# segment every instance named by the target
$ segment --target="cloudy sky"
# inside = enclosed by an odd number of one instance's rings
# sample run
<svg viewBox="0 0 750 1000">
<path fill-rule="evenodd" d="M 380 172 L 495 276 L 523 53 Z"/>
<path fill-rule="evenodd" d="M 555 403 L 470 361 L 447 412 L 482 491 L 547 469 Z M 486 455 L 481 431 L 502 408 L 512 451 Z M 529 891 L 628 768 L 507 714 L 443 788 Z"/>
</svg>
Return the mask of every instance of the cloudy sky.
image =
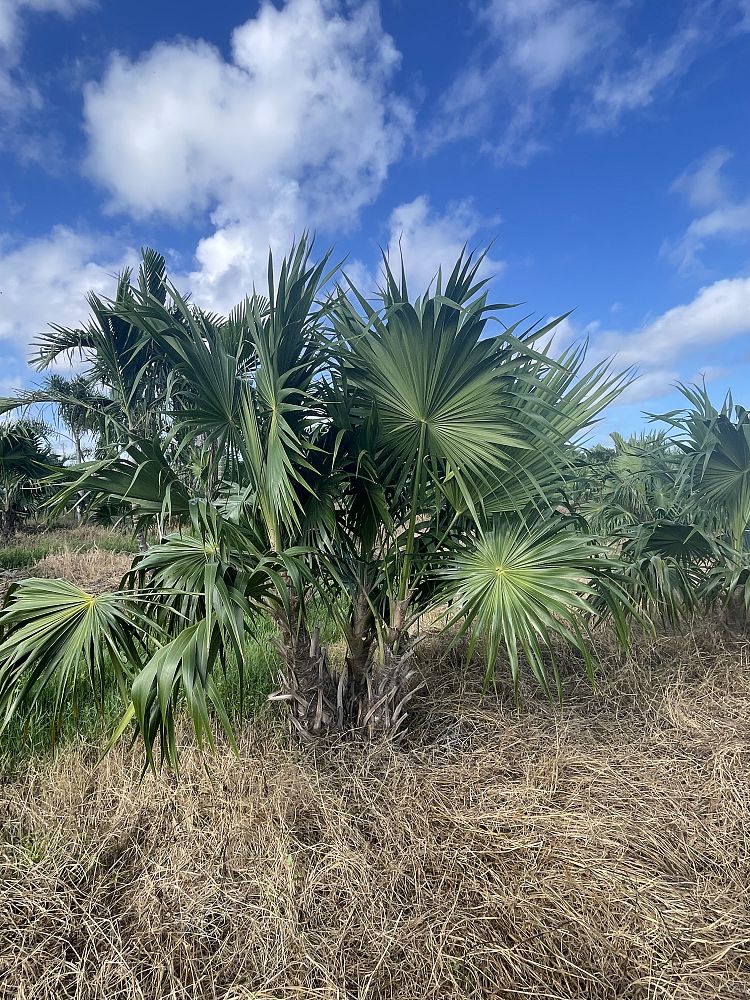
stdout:
<svg viewBox="0 0 750 1000">
<path fill-rule="evenodd" d="M 738 400 L 750 405 L 750 0 L 300 0 L 220 3 L 87 0 L 0 0 L 0 394 L 33 379 L 25 360 L 33 337 L 49 322 L 72 324 L 85 318 L 85 291 L 112 292 L 114 274 L 150 244 L 166 253 L 174 279 L 208 309 L 227 310 L 261 277 L 268 247 L 282 252 L 302 229 L 315 229 L 320 246 L 333 243 L 358 281 L 373 282 L 380 247 L 403 250 L 415 292 L 427 284 L 439 265 L 451 263 L 463 244 L 492 247 L 486 264 L 497 300 L 523 302 L 523 311 L 543 318 L 575 308 L 562 336 L 589 336 L 592 359 L 615 353 L 623 365 L 637 365 L 642 377 L 603 425 L 603 431 L 638 427 L 642 410 L 664 411 L 679 403 L 672 384 L 704 377 L 718 398 L 731 386 Z"/>
</svg>

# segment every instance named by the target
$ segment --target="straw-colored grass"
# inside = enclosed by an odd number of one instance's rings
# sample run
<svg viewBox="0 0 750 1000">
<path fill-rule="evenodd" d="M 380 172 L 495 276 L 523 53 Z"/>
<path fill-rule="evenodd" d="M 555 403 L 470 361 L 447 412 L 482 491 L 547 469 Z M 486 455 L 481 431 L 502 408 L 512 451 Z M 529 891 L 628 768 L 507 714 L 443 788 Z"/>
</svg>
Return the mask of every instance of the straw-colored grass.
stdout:
<svg viewBox="0 0 750 1000">
<path fill-rule="evenodd" d="M 130 566 L 137 546 L 133 538 L 117 530 L 85 526 L 34 532 L 16 536 L 9 544 L 0 546 L 0 599 L 12 583 L 31 576 L 62 577 L 71 580 L 84 588 L 91 587 L 94 592 L 117 588 L 123 574 Z"/>
<path fill-rule="evenodd" d="M 81 550 L 67 546 L 59 550 L 51 552 L 34 565 L 28 575 L 50 578 L 60 578 L 72 581 L 88 592 L 94 594 L 117 589 L 124 574 L 131 568 L 133 554 L 104 550 L 97 547 Z"/>
<path fill-rule="evenodd" d="M 531 695 L 518 712 L 506 697 L 480 700 L 478 672 L 461 682 L 433 677 L 427 700 L 418 708 L 408 746 L 336 744 L 311 750 L 294 746 L 269 717 L 242 732 L 239 760 L 225 750 L 205 760 L 186 750 L 181 779 L 148 776 L 139 784 L 140 756 L 122 746 L 98 765 L 96 747 L 69 746 L 54 759 L 25 763 L 5 779 L 0 798 L 0 997 L 24 1000 L 167 998 L 226 1000 L 352 1000 L 527 997 L 703 1000 L 750 997 L 750 646 L 704 625 L 689 636 L 642 642 L 633 663 L 610 662 L 610 680 L 594 694 L 569 678 L 566 706 L 560 711 Z"/>
</svg>

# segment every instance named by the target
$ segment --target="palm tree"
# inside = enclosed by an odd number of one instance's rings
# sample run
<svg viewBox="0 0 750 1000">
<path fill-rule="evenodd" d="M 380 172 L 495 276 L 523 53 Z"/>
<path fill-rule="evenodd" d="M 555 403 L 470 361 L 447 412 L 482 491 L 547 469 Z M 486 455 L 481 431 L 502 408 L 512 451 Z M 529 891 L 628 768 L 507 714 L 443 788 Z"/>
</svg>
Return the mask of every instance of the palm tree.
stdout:
<svg viewBox="0 0 750 1000">
<path fill-rule="evenodd" d="M 170 373 L 167 361 L 157 342 L 151 342 L 127 318 L 128 308 L 138 296 L 145 296 L 158 305 L 169 309 L 165 261 L 162 255 L 151 249 L 144 249 L 137 276 L 128 267 L 118 276 L 114 299 L 106 300 L 92 292 L 87 299 L 91 312 L 90 320 L 84 326 L 67 328 L 54 324 L 35 341 L 36 353 L 33 363 L 37 371 L 47 371 L 62 358 L 83 368 L 71 379 L 53 371 L 37 387 L 0 401 L 0 414 L 20 409 L 36 413 L 50 407 L 55 418 L 66 426 L 73 441 L 78 463 L 83 461 L 83 442 L 86 436 L 92 438 L 96 457 L 100 459 L 120 455 L 133 437 L 165 437 L 171 425 Z M 80 518 L 83 503 L 90 507 L 89 513 L 95 517 L 103 510 L 109 511 L 113 506 L 87 492 L 69 496 Z M 141 526 L 141 548 L 146 548 L 145 529 Z"/>
<path fill-rule="evenodd" d="M 716 519 L 718 531 L 725 533 L 727 540 L 737 553 L 746 548 L 746 533 L 750 524 L 750 413 L 743 407 L 734 403 L 729 393 L 719 410 L 713 405 L 704 386 L 679 386 L 690 406 L 653 418 L 666 422 L 676 433 L 675 442 L 684 457 L 683 466 L 692 491 L 693 509 L 706 513 L 710 510 Z"/>
<path fill-rule="evenodd" d="M 99 428 L 98 411 L 106 406 L 108 399 L 94 392 L 89 378 L 81 374 L 70 377 L 54 372 L 46 378 L 43 389 L 47 397 L 54 400 L 60 419 L 66 430 L 73 445 L 75 458 L 79 464 L 84 462 L 84 442 L 87 436 L 96 436 Z"/>
<path fill-rule="evenodd" d="M 85 341 L 101 384 L 105 370 L 126 369 L 106 382 L 130 386 L 116 394 L 123 418 L 118 452 L 71 470 L 58 502 L 79 492 L 125 503 L 140 523 L 183 524 L 137 559 L 120 593 L 93 598 L 66 585 L 64 594 L 53 582 L 20 583 L 0 619 L 0 702 L 7 718 L 34 703 L 42 687 L 56 681 L 61 705 L 78 656 L 98 684 L 113 654 L 129 700 L 119 733 L 134 719 L 152 764 L 155 745 L 171 763 L 176 759 L 174 720 L 179 704 L 186 704 L 199 740 L 211 738 L 213 715 L 231 736 L 229 717 L 212 675 L 232 655 L 243 670 L 246 631 L 259 613 L 276 622 L 281 663 L 279 699 L 288 702 L 293 726 L 305 738 L 328 732 L 393 733 L 403 724 L 416 684 L 414 623 L 427 609 L 450 603 L 453 623 L 483 642 L 491 672 L 503 646 L 516 684 L 525 664 L 551 694 L 550 651 L 555 635 L 576 647 L 591 665 L 587 634 L 598 608 L 627 606 L 611 551 L 558 512 L 573 436 L 589 425 L 629 379 L 601 364 L 586 372 L 583 348 L 573 349 L 554 359 L 542 344 L 553 325 L 525 328 L 496 318 L 509 306 L 491 304 L 477 273 L 482 259 L 463 253 L 445 282 L 439 273 L 432 289 L 412 302 L 403 270 L 396 276 L 386 262 L 377 310 L 347 281 L 331 286 L 330 254 L 313 263 L 311 243 L 304 237 L 277 269 L 269 256 L 267 295 L 251 294 L 226 319 L 203 313 L 160 277 L 155 288 L 144 278 L 98 309 Z M 315 617 L 321 608 L 335 619 L 348 646 L 346 664 L 334 669 L 321 642 Z M 136 638 L 124 647 L 120 640 L 123 609 L 132 610 Z M 144 397 L 159 400 L 161 413 L 152 420 L 129 402 Z M 58 330 L 46 358 L 76 339 Z M 113 334 L 128 347 L 109 354 Z"/>
<path fill-rule="evenodd" d="M 39 501 L 44 491 L 40 481 L 50 474 L 57 460 L 52 454 L 45 436 L 45 429 L 40 423 L 25 419 L 0 424 L 0 532 L 6 541 L 13 535 L 21 519 L 39 507 Z"/>
<path fill-rule="evenodd" d="M 750 609 L 750 550 L 748 532 L 750 525 L 750 414 L 728 394 L 719 409 L 712 402 L 704 386 L 680 386 L 680 390 L 690 405 L 652 418 L 666 423 L 674 433 L 674 442 L 681 454 L 681 472 L 689 497 L 685 510 L 694 527 L 694 536 L 708 539 L 712 550 L 707 555 L 705 547 L 694 554 L 703 577 L 700 593 L 704 600 L 712 601 L 718 598 L 726 605 L 744 604 L 745 616 Z"/>
<path fill-rule="evenodd" d="M 689 405 L 666 414 L 652 416 L 652 420 L 666 424 L 666 429 L 625 438 L 613 433 L 614 448 L 595 456 L 577 455 L 568 487 L 571 506 L 596 534 L 609 538 L 622 558 L 629 594 L 634 602 L 674 624 L 718 598 L 729 602 L 740 590 L 750 608 L 750 563 L 747 552 L 747 529 L 750 522 L 750 417 L 728 397 L 719 410 L 712 403 L 704 387 L 680 387 Z"/>
<path fill-rule="evenodd" d="M 0 401 L 0 414 L 17 409 L 52 407 L 71 433 L 79 462 L 83 460 L 82 442 L 86 433 L 94 438 L 99 456 L 119 454 L 131 437 L 163 435 L 169 428 L 169 368 L 157 344 L 150 341 L 126 319 L 128 308 L 138 296 L 146 296 L 160 305 L 167 303 L 166 267 L 163 255 L 145 248 L 135 281 L 129 267 L 118 276 L 114 299 L 106 300 L 92 292 L 87 298 L 92 317 L 84 326 L 67 328 L 54 324 L 36 339 L 33 364 L 37 371 L 47 371 L 61 358 L 84 369 L 70 379 L 54 371 L 37 387 Z"/>
</svg>

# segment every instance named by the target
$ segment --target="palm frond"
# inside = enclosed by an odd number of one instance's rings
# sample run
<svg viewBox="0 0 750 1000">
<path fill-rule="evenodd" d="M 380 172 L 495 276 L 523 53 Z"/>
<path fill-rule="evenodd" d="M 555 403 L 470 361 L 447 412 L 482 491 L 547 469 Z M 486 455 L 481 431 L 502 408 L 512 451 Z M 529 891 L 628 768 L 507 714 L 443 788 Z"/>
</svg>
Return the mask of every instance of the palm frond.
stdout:
<svg viewBox="0 0 750 1000">
<path fill-rule="evenodd" d="M 559 690 L 559 679 L 552 654 L 554 638 L 559 638 L 579 652 L 591 671 L 592 660 L 586 635 L 594 610 L 594 602 L 603 586 L 622 598 L 622 589 L 612 571 L 616 564 L 612 553 L 594 539 L 575 530 L 564 520 L 527 525 L 517 519 L 498 524 L 466 542 L 455 554 L 449 567 L 440 573 L 447 583 L 445 594 L 455 607 L 454 622 L 463 619 L 462 631 L 470 630 L 475 642 L 481 639 L 485 642 L 488 676 L 492 678 L 501 646 L 506 650 L 514 688 L 518 689 L 521 667 L 520 652 L 532 674 L 547 694 L 551 696 L 553 684 Z"/>
<path fill-rule="evenodd" d="M 26 579 L 10 587 L 0 617 L 0 712 L 4 729 L 19 710 L 31 711 L 47 687 L 54 687 L 54 717 L 58 719 L 74 698 L 76 688 L 87 680 L 96 703 L 101 706 L 110 677 L 114 677 L 126 703 L 129 686 L 153 627 L 128 593 L 90 594 L 64 580 Z"/>
</svg>

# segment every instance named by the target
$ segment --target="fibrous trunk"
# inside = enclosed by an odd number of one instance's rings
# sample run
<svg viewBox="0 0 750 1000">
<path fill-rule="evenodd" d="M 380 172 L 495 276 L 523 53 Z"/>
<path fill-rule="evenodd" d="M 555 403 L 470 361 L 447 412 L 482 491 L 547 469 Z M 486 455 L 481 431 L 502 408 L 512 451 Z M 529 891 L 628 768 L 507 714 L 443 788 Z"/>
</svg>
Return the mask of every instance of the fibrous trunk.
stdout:
<svg viewBox="0 0 750 1000">
<path fill-rule="evenodd" d="M 6 544 L 15 532 L 17 528 L 18 518 L 15 508 L 11 503 L 6 510 L 0 512 L 0 532 Z"/>
<path fill-rule="evenodd" d="M 307 739 L 329 735 L 345 735 L 370 739 L 379 736 L 395 736 L 402 728 L 407 715 L 406 707 L 420 686 L 412 650 L 395 654 L 387 645 L 383 656 L 374 654 L 371 638 L 356 632 L 348 637 L 350 652 L 341 670 L 332 668 L 326 648 L 321 646 L 317 627 L 310 633 L 306 626 L 279 620 L 280 638 L 278 646 L 282 661 L 280 691 L 271 699 L 287 702 L 292 727 L 301 737 Z"/>
<path fill-rule="evenodd" d="M 282 660 L 280 691 L 271 699 L 287 702 L 291 724 L 297 733 L 306 739 L 344 730 L 344 689 L 345 678 L 335 678 L 331 672 L 326 648 L 320 646 L 319 631 L 316 627 L 311 634 L 304 625 L 292 629 L 283 623 L 278 647 Z"/>
<path fill-rule="evenodd" d="M 383 658 L 373 660 L 364 674 L 354 686 L 353 709 L 357 731 L 371 739 L 379 735 L 394 736 L 401 730 L 406 719 L 406 707 L 420 686 L 417 670 L 413 663 L 413 650 L 408 650 L 404 653 L 395 654 L 386 646 Z"/>
</svg>

